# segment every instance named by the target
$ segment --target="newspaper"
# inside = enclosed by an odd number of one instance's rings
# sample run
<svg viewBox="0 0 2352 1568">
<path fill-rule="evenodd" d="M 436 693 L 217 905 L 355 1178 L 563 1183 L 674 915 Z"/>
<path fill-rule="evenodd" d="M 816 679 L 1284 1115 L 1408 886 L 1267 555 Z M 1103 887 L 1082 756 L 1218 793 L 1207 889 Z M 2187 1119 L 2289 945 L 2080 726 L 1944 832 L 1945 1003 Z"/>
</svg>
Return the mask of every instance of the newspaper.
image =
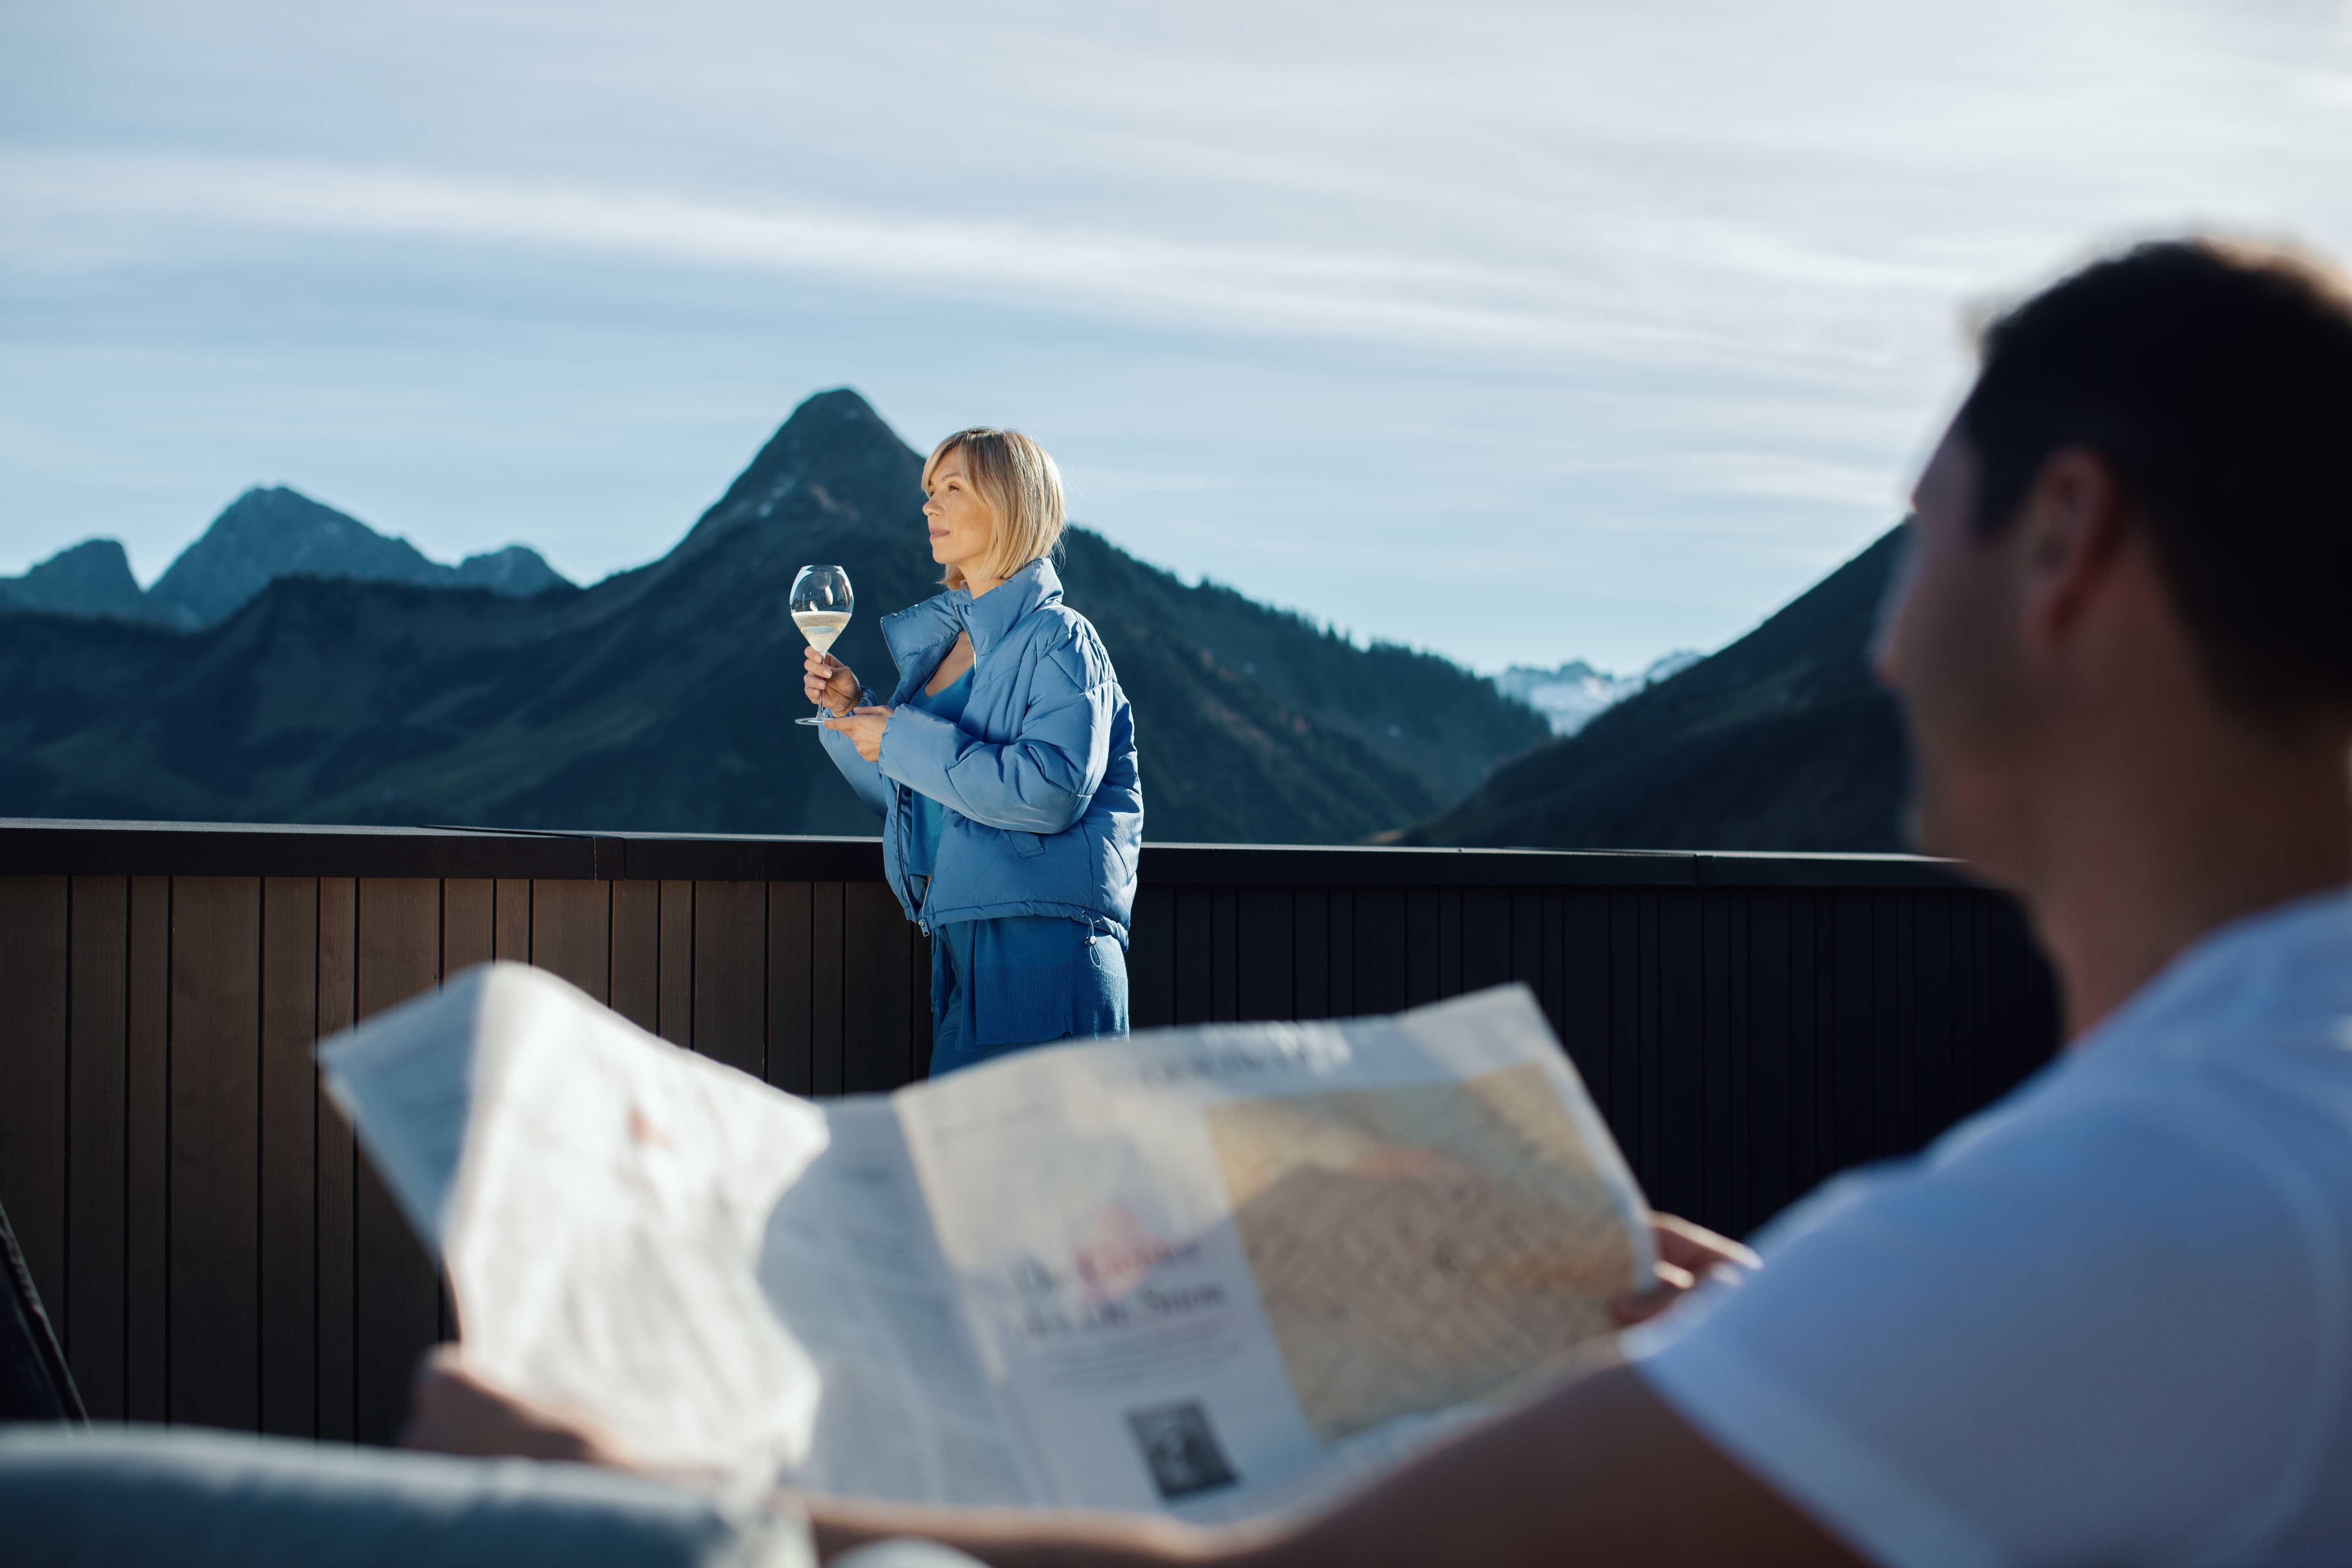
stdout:
<svg viewBox="0 0 2352 1568">
<path fill-rule="evenodd" d="M 808 1102 L 655 1038 L 543 972 L 504 963 L 480 967 L 320 1048 L 329 1087 L 413 1224 L 446 1262 L 468 1358 L 489 1378 L 533 1400 L 593 1415 L 640 1464 L 745 1496 L 780 1481 L 823 1492 L 945 1503 L 1160 1510 L 1196 1521 L 1247 1517 L 1307 1501 L 1401 1461 L 1610 1327 L 1606 1301 L 1652 1275 L 1644 1203 L 1606 1129 L 1524 987 L 1504 987 L 1382 1019 L 1206 1026 L 1032 1050 L 890 1095 Z"/>
</svg>

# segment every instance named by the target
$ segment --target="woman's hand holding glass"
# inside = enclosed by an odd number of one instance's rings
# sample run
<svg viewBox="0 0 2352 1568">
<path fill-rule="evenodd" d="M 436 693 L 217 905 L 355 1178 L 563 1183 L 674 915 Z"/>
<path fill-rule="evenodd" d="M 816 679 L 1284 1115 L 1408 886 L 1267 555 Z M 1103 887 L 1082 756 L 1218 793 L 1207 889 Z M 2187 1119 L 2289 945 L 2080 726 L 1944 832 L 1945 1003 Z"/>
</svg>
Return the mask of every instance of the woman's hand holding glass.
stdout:
<svg viewBox="0 0 2352 1568">
<path fill-rule="evenodd" d="M 856 703 L 863 689 L 847 665 L 810 647 L 804 650 L 804 692 L 809 701 L 837 717 L 848 714 Z"/>
<path fill-rule="evenodd" d="M 803 690 L 808 700 L 833 716 L 824 721 L 824 727 L 845 734 L 861 757 L 867 762 L 877 762 L 882 734 L 892 710 L 887 707 L 855 707 L 863 689 L 848 666 L 812 647 L 805 650 Z"/>
</svg>

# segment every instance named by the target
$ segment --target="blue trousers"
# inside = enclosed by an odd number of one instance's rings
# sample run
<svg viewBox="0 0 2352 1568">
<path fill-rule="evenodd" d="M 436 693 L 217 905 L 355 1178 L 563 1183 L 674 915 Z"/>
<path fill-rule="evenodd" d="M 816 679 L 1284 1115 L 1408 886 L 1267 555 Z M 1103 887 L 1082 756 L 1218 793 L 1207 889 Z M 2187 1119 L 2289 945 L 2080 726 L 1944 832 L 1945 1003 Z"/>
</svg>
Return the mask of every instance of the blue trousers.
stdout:
<svg viewBox="0 0 2352 1568">
<path fill-rule="evenodd" d="M 804 1527 L 782 1511 L 730 1516 L 706 1499 L 635 1477 L 572 1465 L 477 1460 L 186 1428 L 39 1426 L 0 1426 L 0 1561 L 52 1568 L 809 1568 L 815 1561 Z M 902 1542 L 866 1548 L 836 1560 L 837 1568 L 979 1568 L 968 1557 L 929 1543 Z"/>
<path fill-rule="evenodd" d="M 929 1072 L 933 1078 L 1030 1046 L 1068 1039 L 1126 1035 L 1129 1031 L 1129 992 L 1123 949 L 1116 936 L 1075 921 L 1045 917 L 1010 917 L 937 924 L 932 932 L 933 1041 Z"/>
</svg>

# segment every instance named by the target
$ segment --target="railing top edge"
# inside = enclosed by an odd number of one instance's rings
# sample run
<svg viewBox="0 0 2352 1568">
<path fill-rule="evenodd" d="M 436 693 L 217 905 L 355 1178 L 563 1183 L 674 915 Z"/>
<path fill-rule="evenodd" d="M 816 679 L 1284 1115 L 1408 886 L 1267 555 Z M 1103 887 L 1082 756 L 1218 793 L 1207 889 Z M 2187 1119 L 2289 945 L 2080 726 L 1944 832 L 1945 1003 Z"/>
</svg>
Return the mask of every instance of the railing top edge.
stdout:
<svg viewBox="0 0 2352 1568">
<path fill-rule="evenodd" d="M 871 880 L 881 875 L 878 838 L 845 836 L 664 833 L 500 828 L 440 825 L 415 826 L 0 818 L 0 873 L 471 877 L 678 879 Z M 1146 884 L 1318 885 L 1354 887 L 1675 887 L 1949 888 L 1966 883 L 1955 863 L 1915 856 L 1846 853 L 1148 843 L 1141 868 Z"/>
</svg>

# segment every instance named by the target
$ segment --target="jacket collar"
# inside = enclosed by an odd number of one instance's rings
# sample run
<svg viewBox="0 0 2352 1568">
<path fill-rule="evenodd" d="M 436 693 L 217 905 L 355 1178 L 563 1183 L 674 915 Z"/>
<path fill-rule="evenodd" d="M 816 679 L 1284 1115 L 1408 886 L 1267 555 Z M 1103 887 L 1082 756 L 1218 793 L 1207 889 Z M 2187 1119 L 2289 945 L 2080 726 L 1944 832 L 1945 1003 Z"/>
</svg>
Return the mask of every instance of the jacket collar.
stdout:
<svg viewBox="0 0 2352 1568">
<path fill-rule="evenodd" d="M 902 674 L 925 652 L 952 639 L 961 628 L 961 614 L 955 601 L 969 597 L 958 590 L 943 593 L 881 618 L 878 625 L 887 648 Z"/>
<path fill-rule="evenodd" d="M 1052 564 L 1042 557 L 1023 567 L 995 589 L 975 600 L 961 590 L 956 591 L 964 628 L 971 637 L 975 660 L 985 658 L 992 647 L 1034 610 L 1060 601 L 1063 588 Z"/>
<path fill-rule="evenodd" d="M 975 660 L 986 657 L 991 647 L 1032 611 L 1060 601 L 1063 587 L 1052 563 L 1042 558 L 1026 564 L 997 588 L 975 600 L 965 589 L 952 589 L 883 618 L 878 624 L 887 647 L 903 672 L 915 658 L 964 630 L 971 636 Z"/>
</svg>

